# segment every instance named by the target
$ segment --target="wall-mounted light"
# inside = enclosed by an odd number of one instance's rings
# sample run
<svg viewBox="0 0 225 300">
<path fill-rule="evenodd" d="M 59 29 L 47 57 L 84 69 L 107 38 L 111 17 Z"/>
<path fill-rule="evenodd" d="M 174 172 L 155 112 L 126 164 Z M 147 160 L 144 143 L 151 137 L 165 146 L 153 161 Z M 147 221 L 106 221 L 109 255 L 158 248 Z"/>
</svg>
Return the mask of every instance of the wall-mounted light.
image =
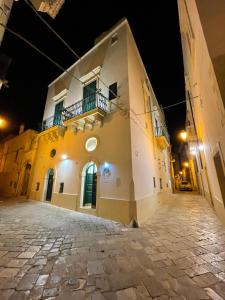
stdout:
<svg viewBox="0 0 225 300">
<path fill-rule="evenodd" d="M 109 163 L 108 162 L 104 162 L 104 168 L 108 168 L 109 167 Z"/>
<path fill-rule="evenodd" d="M 64 160 L 65 160 L 69 157 L 65 154 L 64 154 L 60 157 Z"/>
<path fill-rule="evenodd" d="M 199 144 L 198 149 L 201 151 L 205 150 L 204 149 L 204 145 L 203 144 Z"/>
</svg>

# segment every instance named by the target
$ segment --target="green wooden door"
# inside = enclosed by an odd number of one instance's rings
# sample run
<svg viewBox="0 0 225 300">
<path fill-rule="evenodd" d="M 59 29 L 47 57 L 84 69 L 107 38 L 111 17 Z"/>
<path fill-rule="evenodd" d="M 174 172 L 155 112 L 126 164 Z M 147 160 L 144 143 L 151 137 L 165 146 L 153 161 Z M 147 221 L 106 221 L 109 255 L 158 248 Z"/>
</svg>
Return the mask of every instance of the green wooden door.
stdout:
<svg viewBox="0 0 225 300">
<path fill-rule="evenodd" d="M 96 196 L 97 180 L 97 176 L 95 170 L 95 164 L 93 164 L 89 166 L 86 171 L 85 181 L 84 190 L 84 206 L 90 204 L 94 209 L 96 205 Z"/>
<path fill-rule="evenodd" d="M 83 92 L 83 103 L 82 107 L 83 109 L 83 113 L 84 113 L 93 109 L 96 107 L 96 84 L 97 84 L 96 80 L 94 81 L 93 81 L 89 84 L 85 86 L 84 85 Z"/>
<path fill-rule="evenodd" d="M 55 111 L 54 116 L 53 125 L 60 125 L 61 123 L 61 118 L 63 107 L 63 101 L 60 102 L 55 105 Z"/>
</svg>

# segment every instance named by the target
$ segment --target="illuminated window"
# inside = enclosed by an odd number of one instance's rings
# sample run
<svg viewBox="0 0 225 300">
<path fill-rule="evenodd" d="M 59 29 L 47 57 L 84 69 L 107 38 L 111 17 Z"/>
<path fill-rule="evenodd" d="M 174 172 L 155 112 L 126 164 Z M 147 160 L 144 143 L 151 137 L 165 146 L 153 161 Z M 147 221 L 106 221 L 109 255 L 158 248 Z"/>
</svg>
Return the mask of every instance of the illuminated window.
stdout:
<svg viewBox="0 0 225 300">
<path fill-rule="evenodd" d="M 85 149 L 89 152 L 91 152 L 95 150 L 98 144 L 98 142 L 97 138 L 93 137 L 92 137 L 88 139 L 87 140 L 85 144 Z"/>
</svg>

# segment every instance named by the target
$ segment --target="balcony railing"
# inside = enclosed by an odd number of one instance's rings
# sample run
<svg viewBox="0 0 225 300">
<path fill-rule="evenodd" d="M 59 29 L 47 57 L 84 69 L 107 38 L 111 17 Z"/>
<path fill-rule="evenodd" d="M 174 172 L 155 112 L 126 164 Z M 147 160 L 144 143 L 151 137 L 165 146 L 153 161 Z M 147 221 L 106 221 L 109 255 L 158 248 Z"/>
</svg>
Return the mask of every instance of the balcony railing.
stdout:
<svg viewBox="0 0 225 300">
<path fill-rule="evenodd" d="M 52 127 L 57 126 L 63 125 L 63 121 L 69 120 L 70 119 L 88 112 L 94 109 L 98 108 L 105 112 L 109 111 L 109 102 L 107 98 L 105 96 L 98 92 L 91 94 L 87 97 L 63 109 L 62 108 L 62 113 L 57 115 L 54 115 L 44 120 L 42 124 L 42 131 L 46 130 Z"/>
<path fill-rule="evenodd" d="M 51 116 L 43 121 L 41 131 L 43 131 L 48 129 L 52 127 L 62 125 L 62 115 L 59 114 L 58 116 Z"/>
<path fill-rule="evenodd" d="M 107 112 L 108 110 L 108 103 L 109 103 L 106 97 L 100 93 L 96 92 L 97 93 L 91 94 L 87 97 L 77 102 L 66 108 L 62 111 L 62 120 L 65 121 L 92 110 L 96 108 L 100 108 L 102 111 Z"/>
<path fill-rule="evenodd" d="M 157 126 L 159 127 L 155 127 L 155 136 L 158 137 L 164 136 L 167 140 L 168 143 L 170 143 L 170 138 L 168 133 L 165 127 L 161 126 Z"/>
</svg>

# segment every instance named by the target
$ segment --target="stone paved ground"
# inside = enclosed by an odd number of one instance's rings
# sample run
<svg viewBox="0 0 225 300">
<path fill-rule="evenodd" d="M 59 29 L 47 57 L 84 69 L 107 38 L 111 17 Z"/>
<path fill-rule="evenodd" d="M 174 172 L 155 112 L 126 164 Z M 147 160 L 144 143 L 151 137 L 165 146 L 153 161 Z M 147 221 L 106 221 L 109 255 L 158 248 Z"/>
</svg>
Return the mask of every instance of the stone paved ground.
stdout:
<svg viewBox="0 0 225 300">
<path fill-rule="evenodd" d="M 108 299 L 112 300 L 183 299 L 193 300 L 198 299 L 225 299 L 225 228 L 218 220 L 205 201 L 197 196 L 185 194 L 178 194 L 171 197 L 154 216 L 150 222 L 140 229 L 126 227 L 117 223 L 55 207 L 48 204 L 36 202 L 12 201 L 0 202 L 0 299 L 20 300 L 25 299 L 58 299 L 97 300 Z"/>
</svg>

